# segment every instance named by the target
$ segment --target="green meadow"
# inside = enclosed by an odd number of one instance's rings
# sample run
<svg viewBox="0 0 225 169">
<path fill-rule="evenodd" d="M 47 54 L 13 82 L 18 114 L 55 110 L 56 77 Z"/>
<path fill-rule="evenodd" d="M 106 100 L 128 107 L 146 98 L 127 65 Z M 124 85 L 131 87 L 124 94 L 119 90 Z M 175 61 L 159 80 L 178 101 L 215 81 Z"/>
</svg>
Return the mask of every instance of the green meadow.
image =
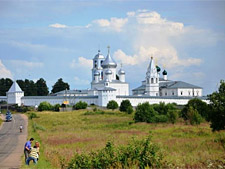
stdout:
<svg viewBox="0 0 225 169">
<path fill-rule="evenodd" d="M 158 145 L 163 154 L 163 168 L 216 168 L 225 167 L 225 148 L 223 143 L 220 138 L 224 135 L 224 131 L 218 132 L 212 132 L 209 123 L 203 123 L 197 126 L 187 125 L 184 121 L 180 120 L 175 124 L 161 123 L 156 124 L 138 123 L 134 123 L 133 119 L 133 115 L 129 115 L 118 111 L 111 111 L 105 110 L 106 113 L 101 114 L 91 113 L 86 110 L 76 110 L 78 111 L 64 112 L 52 112 L 48 111 L 40 112 L 36 112 L 38 117 L 36 118 L 29 119 L 29 138 L 32 137 L 41 142 L 41 151 L 40 160 L 36 166 L 32 164 L 28 167 L 23 164 L 22 168 L 65 168 L 73 157 L 75 153 L 87 153 L 98 150 L 104 147 L 108 141 L 113 142 L 115 146 L 125 145 L 129 143 L 133 138 L 138 139 L 143 139 L 150 135 L 152 138 L 152 142 Z M 28 112 L 28 117 L 30 116 Z"/>
</svg>

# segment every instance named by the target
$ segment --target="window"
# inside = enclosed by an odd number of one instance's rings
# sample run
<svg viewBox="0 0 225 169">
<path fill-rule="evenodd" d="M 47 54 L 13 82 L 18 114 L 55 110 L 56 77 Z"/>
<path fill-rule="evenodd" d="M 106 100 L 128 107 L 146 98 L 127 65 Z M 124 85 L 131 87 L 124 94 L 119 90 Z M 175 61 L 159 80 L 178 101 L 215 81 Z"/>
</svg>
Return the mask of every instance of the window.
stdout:
<svg viewBox="0 0 225 169">
<path fill-rule="evenodd" d="M 101 64 L 102 66 L 103 61 L 102 59 Z"/>
<path fill-rule="evenodd" d="M 197 96 L 199 96 L 199 91 L 197 91 Z"/>
<path fill-rule="evenodd" d="M 158 78 L 156 78 L 156 83 L 158 83 Z"/>
<path fill-rule="evenodd" d="M 172 95 L 174 95 L 174 91 L 173 90 Z"/>
<path fill-rule="evenodd" d="M 183 92 L 181 90 L 181 95 L 183 95 Z"/>
<path fill-rule="evenodd" d="M 154 79 L 152 77 L 151 79 L 151 83 L 154 83 Z"/>
<path fill-rule="evenodd" d="M 165 96 L 167 96 L 167 92 L 165 92 Z"/>
<path fill-rule="evenodd" d="M 192 92 L 188 91 L 190 97 L 191 94 L 191 93 Z"/>
</svg>

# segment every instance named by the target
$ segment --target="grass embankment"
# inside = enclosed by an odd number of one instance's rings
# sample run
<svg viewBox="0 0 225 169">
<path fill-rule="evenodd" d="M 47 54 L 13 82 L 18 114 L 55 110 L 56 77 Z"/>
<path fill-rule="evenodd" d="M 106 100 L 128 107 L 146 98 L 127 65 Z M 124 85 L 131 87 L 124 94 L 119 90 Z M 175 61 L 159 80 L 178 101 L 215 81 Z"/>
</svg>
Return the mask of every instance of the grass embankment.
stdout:
<svg viewBox="0 0 225 169">
<path fill-rule="evenodd" d="M 93 114 L 85 115 L 86 110 L 77 110 L 79 111 L 67 112 L 37 112 L 38 118 L 29 119 L 29 137 L 35 137 L 36 140 L 41 140 L 41 158 L 44 156 L 50 162 L 52 166 L 47 163 L 41 163 L 42 158 L 36 168 L 59 168 L 64 165 L 67 165 L 73 156 L 75 152 L 81 153 L 85 152 L 87 153 L 104 147 L 107 141 L 113 141 L 115 145 L 121 145 L 126 144 L 134 137 L 138 139 L 144 138 L 151 133 L 153 142 L 159 144 L 164 155 L 164 163 L 169 167 L 189 167 L 193 168 L 208 167 L 212 167 L 220 163 L 225 164 L 224 158 L 225 150 L 218 141 L 218 133 L 212 133 L 208 123 L 204 123 L 198 126 L 185 125 L 185 124 L 181 122 L 174 125 L 172 124 L 157 124 L 133 123 L 133 116 L 118 112 L 107 114 Z"/>
</svg>

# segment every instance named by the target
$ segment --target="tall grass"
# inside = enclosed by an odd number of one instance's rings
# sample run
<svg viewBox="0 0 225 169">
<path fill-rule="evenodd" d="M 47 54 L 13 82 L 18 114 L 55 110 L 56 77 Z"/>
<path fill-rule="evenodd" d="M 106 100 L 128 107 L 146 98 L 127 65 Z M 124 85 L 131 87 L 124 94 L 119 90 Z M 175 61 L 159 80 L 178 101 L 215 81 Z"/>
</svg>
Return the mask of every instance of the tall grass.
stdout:
<svg viewBox="0 0 225 169">
<path fill-rule="evenodd" d="M 89 153 L 103 149 L 108 141 L 113 141 L 115 146 L 126 146 L 133 137 L 139 140 L 144 139 L 150 132 L 152 136 L 152 142 L 159 144 L 164 156 L 163 162 L 166 167 L 192 167 L 197 168 L 217 165 L 217 161 L 222 161 L 225 159 L 224 150 L 220 141 L 215 141 L 218 137 L 218 133 L 212 133 L 208 123 L 204 123 L 198 126 L 186 125 L 182 122 L 174 124 L 157 124 L 133 123 L 133 115 L 117 112 L 110 113 L 111 111 L 100 113 L 87 112 L 86 110 L 76 110 L 78 111 L 66 112 L 37 112 L 38 118 L 29 119 L 29 135 L 34 137 L 40 139 L 42 146 L 41 145 L 42 155 L 52 164 L 43 164 L 42 168 L 61 168 L 67 166 L 74 155 L 75 154 Z M 34 124 L 36 124 L 36 130 L 34 133 Z"/>
</svg>

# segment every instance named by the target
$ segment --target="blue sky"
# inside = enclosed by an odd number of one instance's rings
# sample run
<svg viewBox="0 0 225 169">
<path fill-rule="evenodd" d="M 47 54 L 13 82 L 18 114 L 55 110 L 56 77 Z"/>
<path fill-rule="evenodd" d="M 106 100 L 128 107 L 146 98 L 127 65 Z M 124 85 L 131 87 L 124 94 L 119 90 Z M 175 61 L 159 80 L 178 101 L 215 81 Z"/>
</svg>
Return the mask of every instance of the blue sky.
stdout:
<svg viewBox="0 0 225 169">
<path fill-rule="evenodd" d="M 160 67 L 167 70 L 169 79 L 174 80 L 180 80 L 203 87 L 205 95 L 217 90 L 220 79 L 225 79 L 225 70 L 224 66 L 225 60 L 225 1 L 138 1 L 120 0 L 114 1 L 110 0 L 104 1 L 52 1 L 48 0 L 44 1 L 31 1 L 27 0 L 13 1 L 0 0 L 0 78 L 7 77 L 14 79 L 29 79 L 36 80 L 42 77 L 46 80 L 50 91 L 53 84 L 60 78 L 69 83 L 71 89 L 85 89 L 90 88 L 92 60 L 99 48 L 105 57 L 107 54 L 107 46 L 111 45 L 111 54 L 118 64 L 118 70 L 121 62 L 126 72 L 126 79 L 130 84 L 131 89 L 139 86 L 144 78 L 151 55 Z"/>
</svg>

